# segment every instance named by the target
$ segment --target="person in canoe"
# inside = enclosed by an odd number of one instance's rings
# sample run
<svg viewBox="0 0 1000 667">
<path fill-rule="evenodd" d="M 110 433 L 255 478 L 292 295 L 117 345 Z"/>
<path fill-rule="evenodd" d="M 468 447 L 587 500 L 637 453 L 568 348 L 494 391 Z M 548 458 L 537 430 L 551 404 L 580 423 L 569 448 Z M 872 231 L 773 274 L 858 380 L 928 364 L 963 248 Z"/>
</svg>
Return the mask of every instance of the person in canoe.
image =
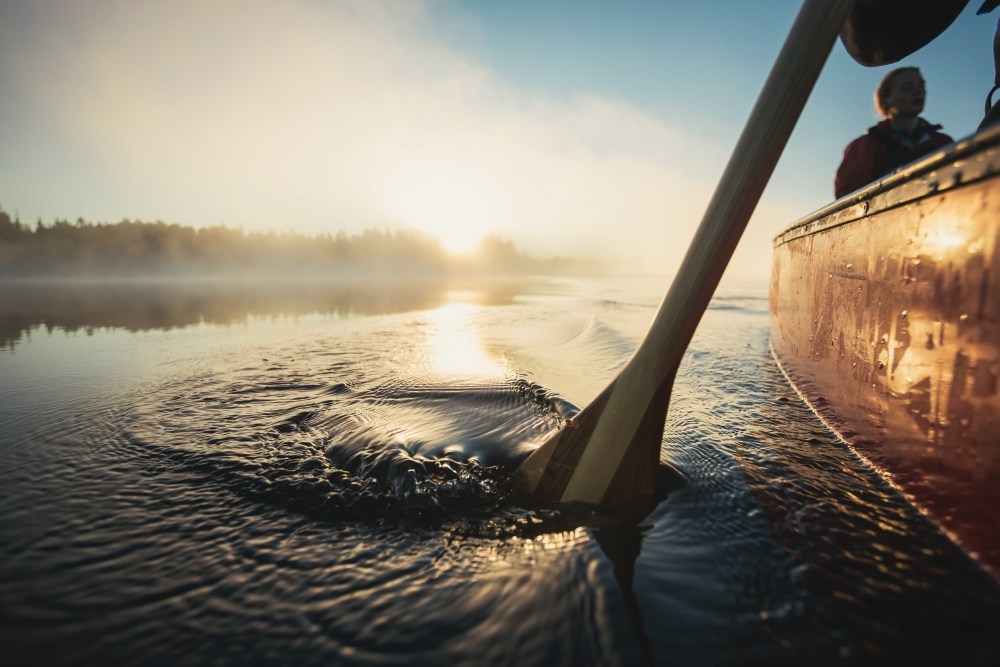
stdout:
<svg viewBox="0 0 1000 667">
<path fill-rule="evenodd" d="M 941 126 L 932 124 L 921 117 L 926 97 L 925 81 L 917 67 L 904 67 L 890 71 L 882 80 L 875 93 L 875 107 L 884 120 L 869 129 L 867 133 L 849 143 L 844 152 L 843 159 L 836 173 L 834 186 L 835 196 L 839 198 L 870 183 L 904 165 L 953 141 L 950 136 L 941 132 Z"/>
</svg>

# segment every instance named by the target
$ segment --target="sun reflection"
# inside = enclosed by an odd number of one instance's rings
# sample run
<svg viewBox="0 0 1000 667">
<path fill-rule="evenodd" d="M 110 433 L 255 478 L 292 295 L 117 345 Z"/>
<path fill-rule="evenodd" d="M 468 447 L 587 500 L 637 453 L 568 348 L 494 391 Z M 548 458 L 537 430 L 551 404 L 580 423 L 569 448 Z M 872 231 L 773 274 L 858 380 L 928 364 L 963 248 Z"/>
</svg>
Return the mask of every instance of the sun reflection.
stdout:
<svg viewBox="0 0 1000 667">
<path fill-rule="evenodd" d="M 433 318 L 427 338 L 429 361 L 433 368 L 441 373 L 458 374 L 491 375 L 504 372 L 504 367 L 501 361 L 487 354 L 475 332 L 473 319 L 479 308 L 471 303 L 450 303 L 428 314 Z"/>
<path fill-rule="evenodd" d="M 924 241 L 925 247 L 930 254 L 935 257 L 941 257 L 949 255 L 959 248 L 966 244 L 966 237 L 956 231 L 957 225 L 940 225 L 928 231 L 925 235 Z"/>
</svg>

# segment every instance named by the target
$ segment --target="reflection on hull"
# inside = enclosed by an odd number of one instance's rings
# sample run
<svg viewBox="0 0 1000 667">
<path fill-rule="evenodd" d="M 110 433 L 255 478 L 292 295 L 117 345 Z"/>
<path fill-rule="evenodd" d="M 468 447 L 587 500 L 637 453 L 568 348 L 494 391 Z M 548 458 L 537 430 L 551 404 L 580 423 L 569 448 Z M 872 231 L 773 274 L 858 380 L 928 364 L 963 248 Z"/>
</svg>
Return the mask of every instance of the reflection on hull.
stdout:
<svg viewBox="0 0 1000 667">
<path fill-rule="evenodd" d="M 771 345 L 776 360 L 807 402 L 840 435 L 995 575 L 1000 576 L 1000 434 L 1000 237 L 1000 131 L 991 131 L 961 142 L 797 222 L 776 238 L 770 291 Z"/>
</svg>

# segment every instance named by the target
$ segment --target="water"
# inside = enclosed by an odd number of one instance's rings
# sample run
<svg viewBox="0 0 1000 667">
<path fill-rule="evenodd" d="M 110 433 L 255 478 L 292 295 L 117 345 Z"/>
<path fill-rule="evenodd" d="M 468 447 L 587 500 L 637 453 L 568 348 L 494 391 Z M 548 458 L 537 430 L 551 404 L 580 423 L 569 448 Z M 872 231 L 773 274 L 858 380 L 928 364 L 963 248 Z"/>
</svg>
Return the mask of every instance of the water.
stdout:
<svg viewBox="0 0 1000 667">
<path fill-rule="evenodd" d="M 510 472 L 538 440 L 600 392 L 640 342 L 666 286 L 661 281 L 536 279 L 518 283 L 351 286 L 107 285 L 61 290 L 5 286 L 0 297 L 0 636 L 5 664 L 317 664 L 610 664 L 997 664 L 1000 587 L 827 430 L 789 388 L 767 352 L 767 298 L 763 289 L 726 290 L 713 299 L 674 385 L 662 456 L 688 477 L 637 524 L 622 524 L 586 508 L 523 508 L 509 500 Z"/>
</svg>

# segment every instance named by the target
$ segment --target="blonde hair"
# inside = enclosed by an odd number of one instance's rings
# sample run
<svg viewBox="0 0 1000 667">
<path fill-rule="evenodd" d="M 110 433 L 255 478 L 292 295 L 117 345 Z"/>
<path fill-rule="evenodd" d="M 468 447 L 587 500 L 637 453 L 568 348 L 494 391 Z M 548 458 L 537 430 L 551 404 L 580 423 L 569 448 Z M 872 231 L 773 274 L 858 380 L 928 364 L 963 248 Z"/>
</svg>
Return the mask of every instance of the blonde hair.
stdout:
<svg viewBox="0 0 1000 667">
<path fill-rule="evenodd" d="M 887 73 L 881 81 L 875 92 L 874 99 L 875 108 L 880 116 L 884 118 L 888 118 L 888 110 L 885 106 L 887 98 L 891 91 L 892 82 L 902 74 L 910 72 L 915 72 L 920 76 L 920 70 L 916 67 L 909 66 L 895 69 Z"/>
</svg>

